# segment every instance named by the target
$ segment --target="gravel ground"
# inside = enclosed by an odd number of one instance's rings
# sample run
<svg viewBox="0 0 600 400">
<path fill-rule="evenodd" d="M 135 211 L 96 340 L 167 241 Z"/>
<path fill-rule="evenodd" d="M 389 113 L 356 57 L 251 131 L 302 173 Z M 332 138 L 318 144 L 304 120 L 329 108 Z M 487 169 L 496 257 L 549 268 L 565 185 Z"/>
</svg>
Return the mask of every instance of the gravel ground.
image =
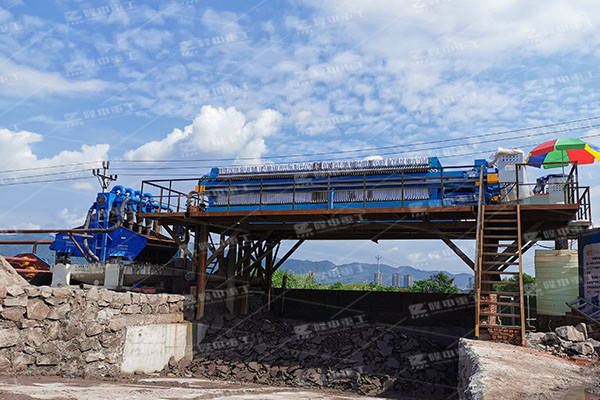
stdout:
<svg viewBox="0 0 600 400">
<path fill-rule="evenodd" d="M 270 399 L 274 400 L 283 399 L 336 399 L 341 400 L 364 399 L 372 399 L 372 397 L 361 397 L 330 390 L 298 389 L 222 381 L 214 381 L 203 379 L 162 378 L 156 377 L 131 377 L 126 379 L 114 380 L 72 379 L 48 376 L 30 376 L 16 377 L 0 376 L 0 400 L 29 400 L 33 399 L 52 400 L 74 400 L 78 399 L 95 400 L 145 400 L 208 399 Z"/>
</svg>

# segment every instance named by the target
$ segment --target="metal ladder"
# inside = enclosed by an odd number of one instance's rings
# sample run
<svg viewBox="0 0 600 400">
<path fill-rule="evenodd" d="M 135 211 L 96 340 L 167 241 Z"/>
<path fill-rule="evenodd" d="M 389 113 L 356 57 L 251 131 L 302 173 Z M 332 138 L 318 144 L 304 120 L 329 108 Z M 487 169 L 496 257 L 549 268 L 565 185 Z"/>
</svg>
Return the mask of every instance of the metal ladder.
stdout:
<svg viewBox="0 0 600 400">
<path fill-rule="evenodd" d="M 475 290 L 476 304 L 475 337 L 480 338 L 481 329 L 486 330 L 492 340 L 519 343 L 525 346 L 525 329 L 526 323 L 525 316 L 522 262 L 522 247 L 521 214 L 520 205 L 511 205 L 498 209 L 486 211 L 485 205 L 481 204 L 478 212 L 477 253 L 477 258 L 475 274 L 476 286 Z M 515 286 L 517 291 L 498 290 L 493 286 L 499 284 L 506 286 Z M 508 296 L 512 298 L 509 302 L 500 301 L 502 296 Z M 516 280 L 501 280 L 505 278 L 511 278 L 517 276 Z M 508 306 L 511 311 L 504 311 Z"/>
</svg>

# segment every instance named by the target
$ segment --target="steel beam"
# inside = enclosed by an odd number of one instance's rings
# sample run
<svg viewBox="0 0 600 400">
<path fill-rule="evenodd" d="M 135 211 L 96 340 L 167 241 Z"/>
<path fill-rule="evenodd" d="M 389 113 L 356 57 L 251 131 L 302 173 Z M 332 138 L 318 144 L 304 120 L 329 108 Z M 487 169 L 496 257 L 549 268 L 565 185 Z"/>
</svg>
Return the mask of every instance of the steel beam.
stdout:
<svg viewBox="0 0 600 400">
<path fill-rule="evenodd" d="M 196 319 L 198 320 L 202 318 L 204 314 L 204 300 L 206 277 L 207 260 L 208 240 L 209 232 L 207 226 L 202 226 L 200 232 L 200 240 L 195 240 L 200 244 L 195 246 L 198 253 L 199 263 L 199 267 L 196 293 L 197 291 L 197 304 Z"/>
<path fill-rule="evenodd" d="M 451 249 L 455 252 L 455 254 L 461 258 L 470 268 L 474 270 L 475 269 L 475 265 L 473 261 L 455 244 L 450 240 L 447 236 L 440 233 L 439 235 L 441 240 Z"/>
</svg>

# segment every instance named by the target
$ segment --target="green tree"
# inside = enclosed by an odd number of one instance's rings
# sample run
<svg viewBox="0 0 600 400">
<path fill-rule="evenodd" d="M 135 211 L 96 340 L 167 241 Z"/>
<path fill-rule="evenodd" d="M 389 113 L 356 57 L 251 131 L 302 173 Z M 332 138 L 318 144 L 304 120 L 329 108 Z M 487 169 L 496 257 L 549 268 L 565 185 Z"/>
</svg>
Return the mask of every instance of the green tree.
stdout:
<svg viewBox="0 0 600 400">
<path fill-rule="evenodd" d="M 428 279 L 417 281 L 408 289 L 412 292 L 425 293 L 459 293 L 460 290 L 455 286 L 454 282 L 454 278 L 451 278 L 443 272 L 439 272 Z"/>
<path fill-rule="evenodd" d="M 523 280 L 524 290 L 526 294 L 531 294 L 535 293 L 535 278 L 527 274 L 523 273 Z M 519 286 L 512 284 L 494 284 L 492 288 L 496 291 L 513 292 L 519 292 Z M 518 282 L 518 275 L 514 275 L 511 277 L 502 279 L 502 281 L 509 282 Z"/>
<path fill-rule="evenodd" d="M 283 276 L 287 274 L 286 288 L 291 289 L 318 289 L 319 285 L 316 280 L 312 272 L 304 275 L 296 275 L 292 272 L 283 270 L 278 270 L 273 273 L 272 278 L 272 287 L 277 288 L 281 288 L 283 281 Z"/>
</svg>

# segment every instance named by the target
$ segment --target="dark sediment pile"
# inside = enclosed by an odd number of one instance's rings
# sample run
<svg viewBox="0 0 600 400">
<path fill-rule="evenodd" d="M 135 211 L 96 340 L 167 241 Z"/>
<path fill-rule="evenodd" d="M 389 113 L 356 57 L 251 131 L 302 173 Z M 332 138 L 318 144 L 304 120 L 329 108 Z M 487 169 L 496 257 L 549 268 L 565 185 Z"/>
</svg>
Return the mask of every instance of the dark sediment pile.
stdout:
<svg viewBox="0 0 600 400">
<path fill-rule="evenodd" d="M 380 324 L 370 324 L 359 316 L 337 319 L 325 322 L 304 323 L 280 320 L 268 314 L 261 314 L 250 317 L 238 317 L 218 315 L 207 321 L 210 325 L 203 343 L 195 349 L 196 356 L 193 362 L 171 363 L 165 371 L 178 375 L 203 377 L 275 385 L 284 385 L 300 387 L 323 387 L 356 392 L 362 394 L 392 396 L 396 394 L 411 395 L 417 398 L 451 398 L 456 392 L 458 363 L 456 347 L 450 349 L 419 335 L 403 332 L 399 329 Z"/>
</svg>

